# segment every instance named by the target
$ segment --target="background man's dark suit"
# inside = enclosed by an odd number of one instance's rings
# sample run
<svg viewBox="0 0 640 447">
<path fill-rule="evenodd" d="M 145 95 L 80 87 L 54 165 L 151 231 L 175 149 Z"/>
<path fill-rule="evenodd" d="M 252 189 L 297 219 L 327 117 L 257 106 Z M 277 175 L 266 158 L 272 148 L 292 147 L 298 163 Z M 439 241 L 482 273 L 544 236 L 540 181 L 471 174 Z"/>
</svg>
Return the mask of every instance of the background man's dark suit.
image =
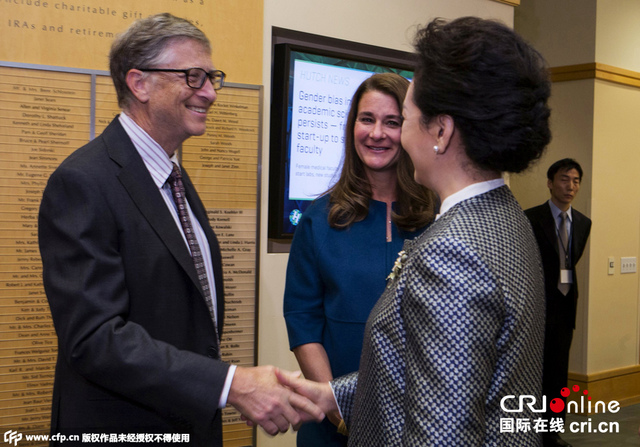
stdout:
<svg viewBox="0 0 640 447">
<path fill-rule="evenodd" d="M 101 135 L 65 160 L 51 177 L 44 193 L 39 222 L 39 233 L 44 270 L 44 283 L 59 340 L 59 352 L 52 408 L 52 433 L 122 433 L 124 428 L 137 433 L 191 433 L 191 439 L 221 446 L 221 413 L 217 407 L 229 366 L 219 360 L 219 347 L 213 322 L 203 297 L 192 259 L 182 236 L 149 172 L 125 131 L 116 118 Z M 209 241 L 214 269 L 219 329 L 223 324 L 223 284 L 219 244 L 208 222 L 205 209 L 184 170 L 183 179 L 188 200 Z"/>
<path fill-rule="evenodd" d="M 571 208 L 572 218 L 571 241 L 571 269 L 573 273 L 573 283 L 567 295 L 562 295 L 557 286 L 560 272 L 560 267 L 556 227 L 549 203 L 545 203 L 524 211 L 530 221 L 539 246 L 544 270 L 546 303 L 546 319 L 545 342 L 543 373 L 543 393 L 549 399 L 560 397 L 560 389 L 566 385 L 568 370 L 568 355 L 573 335 L 575 324 L 578 290 L 575 267 L 582 255 L 590 233 L 591 220 L 575 209 Z"/>
</svg>

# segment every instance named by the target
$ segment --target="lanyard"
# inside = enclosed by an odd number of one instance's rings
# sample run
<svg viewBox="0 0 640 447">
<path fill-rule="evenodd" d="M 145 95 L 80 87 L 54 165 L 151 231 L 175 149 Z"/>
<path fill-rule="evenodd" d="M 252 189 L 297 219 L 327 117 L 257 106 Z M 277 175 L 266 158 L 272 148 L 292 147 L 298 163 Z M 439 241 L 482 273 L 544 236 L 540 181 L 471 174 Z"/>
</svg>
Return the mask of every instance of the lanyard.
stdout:
<svg viewBox="0 0 640 447">
<path fill-rule="evenodd" d="M 567 246 L 566 250 L 564 246 L 561 242 L 559 227 L 558 223 L 556 218 L 554 218 L 555 227 L 557 239 L 559 243 L 558 244 L 564 256 L 565 262 L 565 269 L 571 268 L 571 262 L 570 258 L 573 228 L 573 224 L 567 214 L 565 225 L 567 225 L 569 220 L 570 226 L 569 231 L 567 231 Z"/>
</svg>

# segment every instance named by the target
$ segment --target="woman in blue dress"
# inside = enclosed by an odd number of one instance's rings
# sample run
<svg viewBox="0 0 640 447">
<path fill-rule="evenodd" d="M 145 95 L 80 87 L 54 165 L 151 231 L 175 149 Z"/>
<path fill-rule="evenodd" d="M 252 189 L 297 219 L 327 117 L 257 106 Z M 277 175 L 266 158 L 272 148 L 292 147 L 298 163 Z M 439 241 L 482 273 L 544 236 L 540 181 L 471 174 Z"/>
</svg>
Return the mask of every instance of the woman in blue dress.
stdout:
<svg viewBox="0 0 640 447">
<path fill-rule="evenodd" d="M 374 75 L 362 83 L 355 92 L 347 121 L 343 167 L 339 180 L 326 194 L 316 200 L 303 214 L 292 243 L 287 271 L 284 301 L 284 312 L 290 344 L 305 377 L 313 381 L 326 382 L 336 377 L 358 370 L 365 323 L 372 308 L 385 288 L 387 274 L 391 270 L 405 239 L 416 237 L 434 218 L 434 195 L 414 181 L 412 162 L 401 146 L 402 105 L 409 83 L 404 77 L 390 73 Z M 305 424 L 297 435 L 297 446 L 347 446 L 347 438 L 336 431 L 341 416 L 336 412 L 319 424 Z"/>
</svg>

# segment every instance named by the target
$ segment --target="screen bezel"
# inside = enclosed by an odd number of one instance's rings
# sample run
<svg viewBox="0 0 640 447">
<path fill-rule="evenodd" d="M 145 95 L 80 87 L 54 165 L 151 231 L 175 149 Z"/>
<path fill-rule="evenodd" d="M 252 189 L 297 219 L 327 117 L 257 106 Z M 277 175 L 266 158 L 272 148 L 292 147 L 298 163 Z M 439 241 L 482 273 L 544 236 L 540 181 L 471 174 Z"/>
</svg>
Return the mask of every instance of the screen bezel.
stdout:
<svg viewBox="0 0 640 447">
<path fill-rule="evenodd" d="M 291 240 L 296 228 L 288 223 L 288 217 L 292 201 L 287 196 L 289 183 L 288 179 L 291 150 L 291 110 L 293 87 L 293 53 L 299 53 L 333 61 L 330 65 L 347 66 L 369 66 L 371 72 L 396 72 L 404 75 L 413 73 L 412 53 L 317 36 L 319 41 L 314 45 L 307 41 L 303 43 L 295 42 L 274 43 L 272 55 L 273 60 L 270 119 L 269 184 L 268 238 L 280 240 Z M 312 201 L 305 200 L 296 208 L 304 211 Z"/>
</svg>

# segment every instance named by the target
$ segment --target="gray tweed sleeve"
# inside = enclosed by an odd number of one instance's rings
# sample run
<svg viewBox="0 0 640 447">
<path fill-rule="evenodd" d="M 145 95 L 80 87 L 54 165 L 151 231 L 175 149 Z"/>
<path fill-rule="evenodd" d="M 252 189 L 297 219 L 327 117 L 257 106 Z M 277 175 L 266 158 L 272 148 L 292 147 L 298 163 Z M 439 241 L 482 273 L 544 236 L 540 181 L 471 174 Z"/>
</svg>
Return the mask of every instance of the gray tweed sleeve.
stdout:
<svg viewBox="0 0 640 447">
<path fill-rule="evenodd" d="M 332 389 L 342 416 L 348 428 L 351 424 L 352 412 L 355 400 L 355 395 L 358 379 L 358 372 L 354 372 L 347 375 L 337 378 L 330 382 L 330 385 Z"/>
</svg>

